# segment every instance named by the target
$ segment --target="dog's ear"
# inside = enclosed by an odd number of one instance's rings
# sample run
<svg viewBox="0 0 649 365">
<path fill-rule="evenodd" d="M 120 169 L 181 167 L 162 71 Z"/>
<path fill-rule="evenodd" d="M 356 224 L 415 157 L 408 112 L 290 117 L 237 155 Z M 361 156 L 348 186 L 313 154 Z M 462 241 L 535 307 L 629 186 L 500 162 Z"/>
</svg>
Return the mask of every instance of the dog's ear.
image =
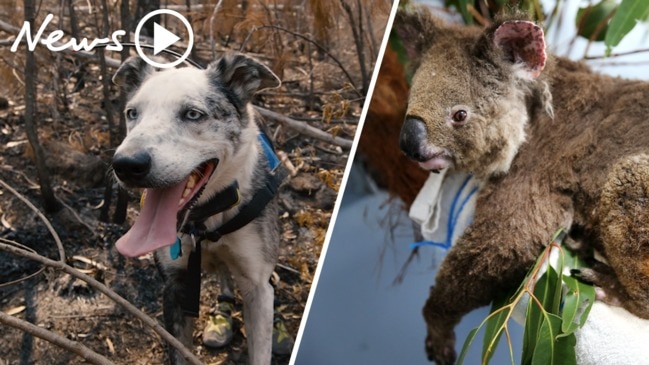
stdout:
<svg viewBox="0 0 649 365">
<path fill-rule="evenodd" d="M 254 94 L 258 91 L 269 88 L 276 88 L 280 86 L 281 82 L 277 76 L 267 67 L 255 59 L 239 54 L 230 53 L 223 56 L 221 59 L 210 64 L 208 68 L 210 79 L 218 81 L 227 86 L 238 96 L 243 103 L 249 102 Z"/>
<path fill-rule="evenodd" d="M 121 88 L 128 94 L 129 94 L 138 88 L 147 77 L 155 72 L 155 68 L 147 63 L 143 58 L 134 56 L 127 59 L 118 69 L 112 79 L 113 82 Z"/>
</svg>

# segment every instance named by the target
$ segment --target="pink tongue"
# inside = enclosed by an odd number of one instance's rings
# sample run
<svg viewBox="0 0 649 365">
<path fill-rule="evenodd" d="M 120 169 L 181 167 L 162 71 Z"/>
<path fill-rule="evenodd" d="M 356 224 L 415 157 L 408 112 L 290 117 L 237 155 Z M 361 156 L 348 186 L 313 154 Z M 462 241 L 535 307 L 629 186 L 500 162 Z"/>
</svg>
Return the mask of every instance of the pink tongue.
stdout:
<svg viewBox="0 0 649 365">
<path fill-rule="evenodd" d="M 133 257 L 142 255 L 160 248 L 172 245 L 176 239 L 176 229 L 177 221 L 176 216 L 179 209 L 178 205 L 185 187 L 187 181 L 186 180 L 171 188 L 161 189 L 146 189 L 146 197 L 139 216 L 134 224 L 129 231 L 116 242 L 116 248 L 123 256 Z"/>
</svg>

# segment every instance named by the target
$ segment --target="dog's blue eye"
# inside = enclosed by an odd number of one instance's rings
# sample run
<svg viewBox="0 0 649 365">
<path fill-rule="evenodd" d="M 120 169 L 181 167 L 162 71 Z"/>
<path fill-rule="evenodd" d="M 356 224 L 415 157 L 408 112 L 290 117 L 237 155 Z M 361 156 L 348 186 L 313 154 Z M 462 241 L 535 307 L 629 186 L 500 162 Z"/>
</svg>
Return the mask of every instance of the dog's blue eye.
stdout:
<svg viewBox="0 0 649 365">
<path fill-rule="evenodd" d="M 131 108 L 126 110 L 126 115 L 127 119 L 132 120 L 137 119 L 138 115 L 138 113 L 136 109 Z"/>
<path fill-rule="evenodd" d="M 204 115 L 203 113 L 195 109 L 190 109 L 186 111 L 184 115 L 184 118 L 188 120 L 195 121 L 202 119 Z"/>
</svg>

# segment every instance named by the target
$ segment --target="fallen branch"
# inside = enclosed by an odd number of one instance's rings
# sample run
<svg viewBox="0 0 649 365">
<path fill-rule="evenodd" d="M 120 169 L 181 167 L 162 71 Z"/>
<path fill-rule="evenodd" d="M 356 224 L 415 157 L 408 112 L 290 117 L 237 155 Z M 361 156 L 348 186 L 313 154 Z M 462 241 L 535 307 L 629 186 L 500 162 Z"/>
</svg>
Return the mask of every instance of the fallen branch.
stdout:
<svg viewBox="0 0 649 365">
<path fill-rule="evenodd" d="M 274 120 L 304 135 L 336 145 L 347 150 L 351 149 L 354 141 L 347 139 L 335 136 L 321 130 L 313 127 L 303 122 L 300 122 L 280 114 L 261 107 L 255 106 L 255 109 L 263 116 Z"/>
<path fill-rule="evenodd" d="M 16 242 L 0 237 L 0 249 L 41 263 L 45 265 L 62 271 L 76 278 L 85 282 L 89 285 L 105 295 L 112 300 L 123 307 L 159 335 L 163 339 L 180 352 L 191 364 L 198 365 L 202 365 L 201 361 L 177 339 L 170 334 L 155 320 L 138 309 L 132 304 L 122 297 L 98 281 L 61 261 L 55 261 L 34 253 L 12 246 Z"/>
<path fill-rule="evenodd" d="M 76 354 L 91 363 L 101 365 L 112 365 L 113 363 L 103 356 L 95 352 L 84 345 L 78 342 L 67 339 L 50 331 L 23 320 L 19 319 L 0 311 L 0 322 L 6 325 L 23 331 L 47 341 Z"/>
<path fill-rule="evenodd" d="M 27 280 L 38 275 L 44 271 L 45 270 L 45 266 L 41 266 L 36 272 L 12 281 L 0 283 L 0 288 L 8 287 Z M 31 252 L 36 253 L 36 251 L 31 248 L 28 247 L 23 245 L 16 242 L 15 244 L 24 249 Z M 4 219 L 4 214 L 2 218 Z"/>
<path fill-rule="evenodd" d="M 60 199 L 60 203 L 64 206 L 63 207 L 69 210 L 70 212 L 80 224 L 84 226 L 89 231 L 92 236 L 92 237 L 96 237 L 96 233 L 94 228 L 83 220 L 73 207 L 72 207 L 66 203 L 61 200 Z"/>
<path fill-rule="evenodd" d="M 6 183 L 0 178 L 0 185 L 6 189 L 18 198 L 28 206 L 31 210 L 35 212 L 44 223 L 50 233 L 53 237 L 55 241 L 58 248 L 59 254 L 59 261 L 63 263 L 65 262 L 65 252 L 62 243 L 58 234 L 54 229 L 48 219 L 41 213 L 39 209 L 32 204 L 29 200 Z"/>
</svg>

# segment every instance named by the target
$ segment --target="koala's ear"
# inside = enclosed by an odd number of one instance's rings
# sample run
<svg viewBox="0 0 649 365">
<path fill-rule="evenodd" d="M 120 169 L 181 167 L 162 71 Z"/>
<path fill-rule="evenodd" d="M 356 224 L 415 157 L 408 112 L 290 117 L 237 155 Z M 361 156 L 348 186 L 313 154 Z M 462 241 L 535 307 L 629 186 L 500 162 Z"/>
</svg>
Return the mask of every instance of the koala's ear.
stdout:
<svg viewBox="0 0 649 365">
<path fill-rule="evenodd" d="M 544 33 L 541 27 L 530 21 L 506 21 L 496 28 L 493 37 L 493 41 L 495 46 L 502 51 L 506 59 L 511 62 L 522 66 L 522 76 L 526 78 L 534 79 L 538 77 L 545 66 L 547 57 L 545 51 L 545 47 Z"/>
<path fill-rule="evenodd" d="M 422 5 L 411 5 L 398 10 L 394 21 L 394 25 L 392 31 L 400 41 L 406 51 L 411 67 L 417 68 L 420 62 L 422 55 L 440 33 L 440 20 L 434 17 L 428 8 Z"/>
<path fill-rule="evenodd" d="M 209 65 L 207 71 L 211 80 L 219 81 L 224 85 L 231 89 L 244 104 L 249 102 L 254 94 L 261 90 L 269 88 L 276 88 L 281 85 L 281 81 L 269 68 L 253 58 L 234 53 L 228 53 L 219 60 L 214 62 Z"/>
<path fill-rule="evenodd" d="M 113 82 L 121 88 L 128 94 L 129 94 L 138 88 L 146 78 L 155 72 L 154 67 L 150 65 L 140 57 L 130 57 L 119 67 L 112 79 Z"/>
</svg>

